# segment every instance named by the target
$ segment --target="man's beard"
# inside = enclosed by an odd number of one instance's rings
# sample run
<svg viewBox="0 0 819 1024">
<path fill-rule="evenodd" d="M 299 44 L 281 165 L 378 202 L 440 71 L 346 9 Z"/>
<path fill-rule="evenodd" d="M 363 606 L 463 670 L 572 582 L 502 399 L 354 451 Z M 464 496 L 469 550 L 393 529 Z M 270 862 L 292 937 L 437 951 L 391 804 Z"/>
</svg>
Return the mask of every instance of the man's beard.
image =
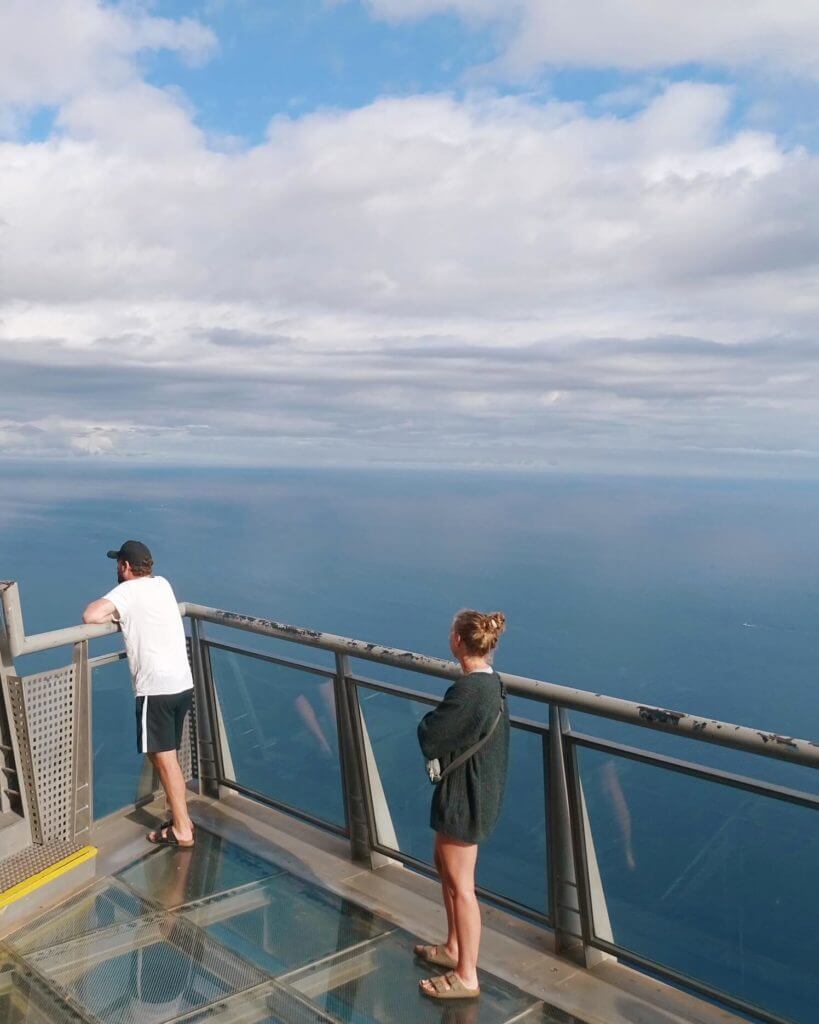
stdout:
<svg viewBox="0 0 819 1024">
<path fill-rule="evenodd" d="M 122 569 L 118 565 L 117 572 L 117 577 L 118 583 L 124 583 L 125 579 Z"/>
</svg>

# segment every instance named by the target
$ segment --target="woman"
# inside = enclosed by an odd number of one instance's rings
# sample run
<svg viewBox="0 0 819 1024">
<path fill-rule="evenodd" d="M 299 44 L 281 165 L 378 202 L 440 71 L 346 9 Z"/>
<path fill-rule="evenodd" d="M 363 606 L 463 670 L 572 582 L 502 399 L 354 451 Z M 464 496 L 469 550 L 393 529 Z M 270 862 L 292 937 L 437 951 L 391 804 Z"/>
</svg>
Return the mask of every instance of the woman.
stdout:
<svg viewBox="0 0 819 1024">
<path fill-rule="evenodd" d="M 505 616 L 499 612 L 487 614 L 467 609 L 455 616 L 450 633 L 450 649 L 460 664 L 463 674 L 447 691 L 442 702 L 422 719 L 418 729 L 419 742 L 426 759 L 439 759 L 443 780 L 436 785 L 431 812 L 431 826 L 435 831 L 435 863 L 441 880 L 448 927 L 447 942 L 436 946 L 417 945 L 414 950 L 417 956 L 431 964 L 451 969 L 444 975 L 428 978 L 420 983 L 422 993 L 434 999 L 472 998 L 481 994 L 476 971 L 481 928 L 480 912 L 475 892 L 475 870 L 479 844 L 487 839 L 497 822 L 506 782 L 510 727 L 503 686 L 491 663 L 492 654 L 505 627 Z M 448 774 L 447 767 L 482 739 L 483 745 Z"/>
</svg>

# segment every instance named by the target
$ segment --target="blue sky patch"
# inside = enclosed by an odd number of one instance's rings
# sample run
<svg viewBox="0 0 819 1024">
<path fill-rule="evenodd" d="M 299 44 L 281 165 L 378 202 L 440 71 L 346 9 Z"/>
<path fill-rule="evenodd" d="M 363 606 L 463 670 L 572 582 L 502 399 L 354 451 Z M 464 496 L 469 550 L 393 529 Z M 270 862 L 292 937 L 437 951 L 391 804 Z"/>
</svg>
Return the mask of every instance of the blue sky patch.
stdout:
<svg viewBox="0 0 819 1024">
<path fill-rule="evenodd" d="M 210 132 L 239 136 L 252 143 L 262 139 L 270 119 L 281 115 L 296 116 L 325 107 L 357 108 L 385 95 L 396 96 L 463 89 L 468 70 L 495 57 L 495 46 L 489 31 L 472 31 L 453 15 L 442 14 L 411 24 L 392 25 L 372 19 L 364 7 L 351 3 L 329 5 L 323 0 L 286 0 L 280 3 L 255 2 L 221 5 L 217 8 L 171 0 L 158 4 L 155 13 L 173 17 L 198 15 L 217 35 L 221 49 L 202 68 L 185 67 L 174 54 L 162 53 L 145 58 L 148 80 L 158 85 L 180 87 L 193 102 L 200 126 Z"/>
</svg>

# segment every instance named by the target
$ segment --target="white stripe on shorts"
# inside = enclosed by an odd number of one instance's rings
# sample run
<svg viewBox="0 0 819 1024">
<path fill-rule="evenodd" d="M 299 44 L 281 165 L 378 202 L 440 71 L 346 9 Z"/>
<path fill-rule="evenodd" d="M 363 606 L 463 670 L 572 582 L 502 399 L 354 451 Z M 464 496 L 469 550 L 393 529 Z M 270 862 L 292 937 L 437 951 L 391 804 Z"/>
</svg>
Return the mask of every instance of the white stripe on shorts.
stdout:
<svg viewBox="0 0 819 1024">
<path fill-rule="evenodd" d="M 148 696 L 145 696 L 144 699 L 141 720 L 142 738 L 142 742 L 141 744 L 143 753 L 147 753 L 147 743 L 148 739 L 147 734 L 147 706 Z"/>
</svg>

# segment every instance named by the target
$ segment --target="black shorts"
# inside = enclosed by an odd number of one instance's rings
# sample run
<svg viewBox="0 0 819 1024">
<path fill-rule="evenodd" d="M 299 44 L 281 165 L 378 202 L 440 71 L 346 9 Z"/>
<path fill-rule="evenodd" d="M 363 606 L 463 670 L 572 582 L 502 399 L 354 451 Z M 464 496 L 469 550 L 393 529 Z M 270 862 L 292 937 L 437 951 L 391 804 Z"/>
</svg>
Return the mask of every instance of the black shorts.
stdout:
<svg viewBox="0 0 819 1024">
<path fill-rule="evenodd" d="M 146 696 L 137 696 L 136 702 L 137 750 L 141 753 L 147 753 L 177 750 L 181 743 L 185 717 L 191 710 L 193 689 L 188 689 L 178 693 Z"/>
</svg>

